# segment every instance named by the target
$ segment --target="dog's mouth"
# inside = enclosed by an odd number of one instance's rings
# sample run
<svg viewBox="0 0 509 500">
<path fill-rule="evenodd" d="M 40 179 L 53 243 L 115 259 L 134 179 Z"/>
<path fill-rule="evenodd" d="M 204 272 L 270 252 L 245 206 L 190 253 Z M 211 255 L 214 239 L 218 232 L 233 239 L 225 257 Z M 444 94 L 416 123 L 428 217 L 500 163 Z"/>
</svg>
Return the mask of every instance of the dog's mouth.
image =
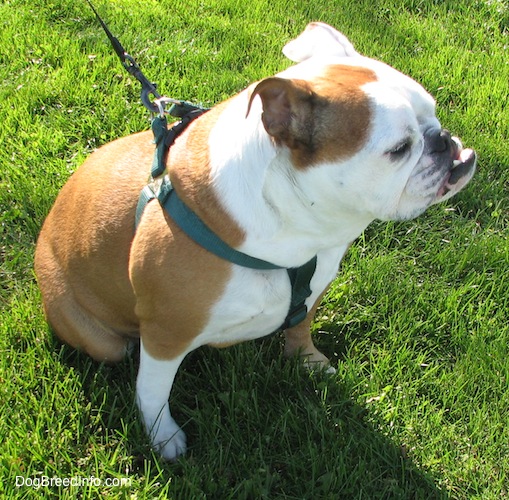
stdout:
<svg viewBox="0 0 509 500">
<path fill-rule="evenodd" d="M 448 198 L 462 189 L 471 179 L 475 171 L 477 160 L 477 156 L 474 150 L 468 148 L 462 149 L 461 144 L 458 140 L 458 151 L 456 159 L 454 159 L 437 194 L 437 200 L 441 201 L 447 197 Z"/>
</svg>

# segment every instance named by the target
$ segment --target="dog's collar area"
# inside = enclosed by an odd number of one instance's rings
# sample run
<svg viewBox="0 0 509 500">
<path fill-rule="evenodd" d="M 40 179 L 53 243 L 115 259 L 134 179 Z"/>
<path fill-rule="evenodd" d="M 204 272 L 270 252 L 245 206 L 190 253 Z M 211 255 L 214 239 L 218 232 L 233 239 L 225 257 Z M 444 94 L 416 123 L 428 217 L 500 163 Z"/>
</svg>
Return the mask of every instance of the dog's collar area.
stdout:
<svg viewBox="0 0 509 500">
<path fill-rule="evenodd" d="M 145 187 L 146 192 L 144 196 L 150 197 L 150 191 L 154 194 L 151 196 L 157 198 L 162 207 L 170 214 L 175 223 L 194 241 L 207 250 L 212 253 L 223 259 L 243 267 L 260 270 L 264 270 L 285 269 L 280 266 L 251 256 L 234 249 L 217 236 L 181 199 L 178 195 L 171 182 L 167 174 L 159 182 L 151 184 Z"/>
<path fill-rule="evenodd" d="M 137 228 L 145 208 L 150 201 L 157 199 L 173 220 L 187 236 L 211 253 L 223 259 L 240 266 L 257 270 L 278 270 L 287 269 L 292 291 L 289 312 L 283 323 L 279 329 L 291 328 L 304 320 L 308 311 L 305 301 L 311 294 L 310 282 L 316 269 L 317 261 L 316 256 L 302 266 L 288 269 L 243 253 L 231 247 L 215 234 L 180 198 L 174 188 L 168 175 L 164 175 L 168 149 L 191 122 L 206 111 L 201 109 L 192 111 L 184 116 L 180 122 L 168 129 L 165 116 L 156 116 L 152 122 L 152 127 L 156 149 L 152 169 L 151 179 L 141 192 L 136 211 L 136 228 Z"/>
</svg>

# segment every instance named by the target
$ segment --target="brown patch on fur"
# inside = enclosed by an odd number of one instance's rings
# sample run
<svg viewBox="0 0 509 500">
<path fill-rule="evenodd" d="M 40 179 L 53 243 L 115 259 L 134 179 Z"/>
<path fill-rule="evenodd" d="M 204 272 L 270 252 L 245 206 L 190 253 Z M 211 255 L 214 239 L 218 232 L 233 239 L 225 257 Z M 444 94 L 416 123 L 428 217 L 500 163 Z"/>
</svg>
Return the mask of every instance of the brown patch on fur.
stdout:
<svg viewBox="0 0 509 500">
<path fill-rule="evenodd" d="M 137 296 L 136 313 L 140 320 L 140 329 L 145 349 L 154 357 L 160 359 L 171 359 L 184 352 L 206 326 L 213 306 L 223 293 L 231 274 L 231 264 L 205 250 L 184 234 L 168 215 L 156 205 L 147 207 L 132 246 L 131 259 L 131 279 Z M 167 167 L 174 186 L 180 197 L 212 231 L 232 247 L 240 246 L 246 235 L 222 205 L 213 188 L 210 177 L 209 135 L 223 109 L 230 103 L 226 101 L 215 107 L 190 125 L 169 151 Z"/>
<path fill-rule="evenodd" d="M 81 348 L 97 360 L 114 362 L 120 360 L 126 352 L 128 338 L 138 336 L 138 321 L 134 313 L 135 298 L 128 276 L 129 249 L 134 235 L 134 216 L 139 193 L 146 181 L 153 154 L 150 132 L 133 135 L 110 143 L 93 153 L 71 177 L 61 191 L 41 230 L 35 254 L 35 268 L 47 318 L 58 336 L 73 347 Z"/>
<path fill-rule="evenodd" d="M 312 112 L 302 121 L 308 135 L 302 147 L 292 152 L 292 157 L 296 166 L 301 168 L 324 162 L 331 162 L 351 157 L 363 147 L 367 139 L 371 121 L 371 111 L 369 99 L 361 87 L 370 82 L 376 81 L 376 74 L 372 71 L 364 68 L 340 65 L 328 66 L 323 76 L 313 79 L 310 83 L 314 95 Z"/>
<path fill-rule="evenodd" d="M 218 105 L 194 122 L 170 150 L 168 161 L 168 168 L 174 186 L 180 197 L 198 216 L 211 230 L 232 247 L 238 247 L 246 239 L 243 231 L 229 213 L 225 210 L 211 184 L 210 173 L 210 154 L 208 144 L 210 132 L 223 110 L 231 102 L 228 100 Z"/>
<path fill-rule="evenodd" d="M 361 88 L 364 84 L 377 80 L 376 74 L 372 71 L 364 68 L 344 65 L 332 65 L 327 67 L 322 75 L 307 81 L 297 79 L 269 78 L 261 81 L 252 92 L 250 98 L 250 106 L 254 96 L 259 95 L 263 104 L 262 120 L 266 130 L 278 145 L 284 145 L 290 149 L 293 164 L 298 168 L 305 168 L 325 162 L 332 162 L 352 156 L 362 148 L 367 139 L 371 120 L 371 111 L 369 99 Z"/>
<path fill-rule="evenodd" d="M 140 331 L 145 349 L 154 357 L 160 359 L 171 359 L 186 351 L 191 343 L 204 329 L 210 317 L 210 312 L 214 304 L 221 296 L 230 277 L 231 264 L 207 251 L 190 239 L 160 207 L 149 205 L 146 210 L 133 243 L 131 254 L 131 278 L 136 294 L 136 314 L 140 319 Z M 194 122 L 188 128 L 170 149 L 167 167 L 173 184 L 181 199 L 210 229 L 231 246 L 240 246 L 246 235 L 223 207 L 212 186 L 210 176 L 210 159 L 208 143 L 210 132 L 229 100 L 218 105 Z"/>
<path fill-rule="evenodd" d="M 136 313 L 140 320 L 140 330 L 145 349 L 154 357 L 160 359 L 171 359 L 186 351 L 193 339 L 202 332 L 210 317 L 210 312 L 214 304 L 221 296 L 230 277 L 231 264 L 207 251 L 190 239 L 156 203 L 151 203 L 147 208 L 132 246 L 130 275 L 137 296 Z"/>
<path fill-rule="evenodd" d="M 129 337 L 138 337 L 140 330 L 146 348 L 154 357 L 169 359 L 181 353 L 204 328 L 212 305 L 220 298 L 230 275 L 230 264 L 214 256 L 190 240 L 173 222 L 155 200 L 148 205 L 135 237 L 134 224 L 136 207 L 141 189 L 146 184 L 154 152 L 152 133 L 148 131 L 123 138 L 108 144 L 93 153 L 64 186 L 44 224 L 37 246 L 35 265 L 47 318 L 60 338 L 74 347 L 82 349 L 97 360 L 114 362 L 122 359 L 127 349 Z M 244 240 L 244 233 L 222 207 L 210 184 L 210 161 L 208 153 L 208 135 L 225 103 L 194 122 L 171 149 L 170 167 L 176 188 L 183 199 L 211 229 L 231 245 L 238 245 Z"/>
</svg>

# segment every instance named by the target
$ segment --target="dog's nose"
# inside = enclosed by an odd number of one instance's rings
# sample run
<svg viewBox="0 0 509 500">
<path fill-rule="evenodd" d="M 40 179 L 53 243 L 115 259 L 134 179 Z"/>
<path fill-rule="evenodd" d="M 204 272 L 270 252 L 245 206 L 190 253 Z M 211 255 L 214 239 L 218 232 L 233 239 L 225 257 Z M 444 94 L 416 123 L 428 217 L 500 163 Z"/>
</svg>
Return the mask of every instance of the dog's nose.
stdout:
<svg viewBox="0 0 509 500">
<path fill-rule="evenodd" d="M 430 131 L 427 138 L 429 142 L 428 143 L 428 147 L 431 154 L 435 153 L 436 154 L 451 152 L 454 156 L 457 146 L 455 142 L 452 138 L 451 133 L 446 129 L 437 130 Z"/>
<path fill-rule="evenodd" d="M 438 134 L 436 134 L 432 140 L 432 150 L 437 153 L 445 152 L 450 146 L 452 141 L 450 132 L 446 129 L 442 129 Z"/>
</svg>

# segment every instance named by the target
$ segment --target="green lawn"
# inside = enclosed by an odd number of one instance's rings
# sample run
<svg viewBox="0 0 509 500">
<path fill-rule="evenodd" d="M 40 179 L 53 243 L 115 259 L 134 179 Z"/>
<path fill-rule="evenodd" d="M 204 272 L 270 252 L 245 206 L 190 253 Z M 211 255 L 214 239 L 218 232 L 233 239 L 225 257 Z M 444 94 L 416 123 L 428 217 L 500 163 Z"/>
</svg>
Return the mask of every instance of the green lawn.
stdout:
<svg viewBox="0 0 509 500">
<path fill-rule="evenodd" d="M 121 67 L 84 0 L 3 0 L 0 7 L 0 498 L 128 498 L 218 499 L 459 498 L 497 499 L 509 497 L 509 228 L 509 6 L 506 0 L 360 0 L 248 0 L 149 0 L 97 1 L 97 7 L 148 76 L 159 83 L 159 92 L 211 106 L 240 90 L 249 83 L 289 66 L 280 49 L 312 20 L 328 21 L 349 36 L 359 51 L 389 63 L 418 80 L 437 98 L 440 121 L 480 154 L 478 174 L 461 194 L 410 223 L 374 223 L 351 249 L 316 318 L 316 343 L 339 367 L 335 376 L 306 373 L 295 360 L 285 361 L 281 354 L 282 340 L 278 336 L 220 351 L 207 348 L 192 353 L 179 371 L 172 395 L 172 408 L 188 436 L 190 452 L 176 464 L 163 463 L 151 452 L 134 404 L 135 359 L 113 367 L 101 366 L 57 343 L 45 323 L 32 269 L 33 252 L 38 231 L 61 186 L 94 148 L 117 137 L 149 127 L 147 114 L 139 102 L 139 86 Z"/>
</svg>

